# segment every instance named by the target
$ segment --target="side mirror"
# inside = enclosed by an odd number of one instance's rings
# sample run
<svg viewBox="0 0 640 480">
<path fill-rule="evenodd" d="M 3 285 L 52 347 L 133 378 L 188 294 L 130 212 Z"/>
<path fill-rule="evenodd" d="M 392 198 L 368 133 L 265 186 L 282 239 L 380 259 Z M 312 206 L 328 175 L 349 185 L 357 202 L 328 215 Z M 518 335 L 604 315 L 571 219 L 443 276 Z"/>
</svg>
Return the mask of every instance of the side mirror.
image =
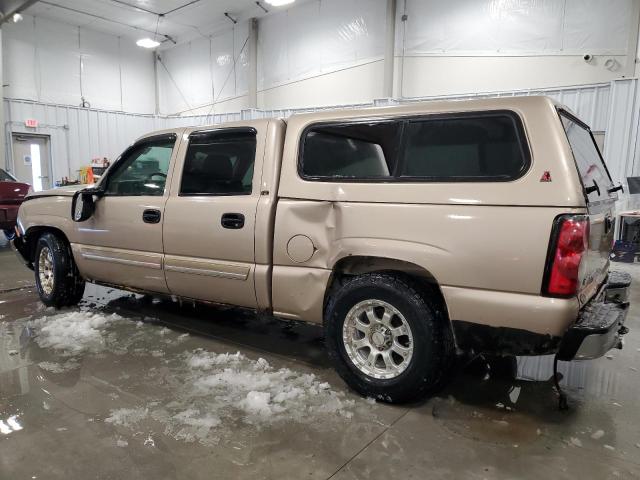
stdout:
<svg viewBox="0 0 640 480">
<path fill-rule="evenodd" d="M 90 188 L 75 192 L 72 200 L 71 215 L 74 222 L 82 222 L 90 218 L 94 212 L 95 206 L 94 195 L 99 193 L 96 189 Z"/>
</svg>

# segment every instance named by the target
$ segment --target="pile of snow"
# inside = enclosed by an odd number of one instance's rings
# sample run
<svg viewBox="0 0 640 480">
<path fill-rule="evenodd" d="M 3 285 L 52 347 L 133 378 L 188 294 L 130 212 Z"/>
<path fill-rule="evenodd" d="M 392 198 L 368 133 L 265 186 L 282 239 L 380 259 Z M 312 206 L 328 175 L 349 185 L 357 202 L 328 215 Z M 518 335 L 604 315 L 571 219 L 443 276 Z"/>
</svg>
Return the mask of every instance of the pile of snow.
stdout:
<svg viewBox="0 0 640 480">
<path fill-rule="evenodd" d="M 63 363 L 44 361 L 39 363 L 38 366 L 42 369 L 49 372 L 56 374 L 67 372 L 71 370 L 74 370 L 80 367 L 80 365 L 75 359 L 71 359 Z"/>
<path fill-rule="evenodd" d="M 130 427 L 134 426 L 147 417 L 148 413 L 148 409 L 144 408 L 122 408 L 111 411 L 110 416 L 105 419 L 105 423 L 110 423 L 121 426 Z"/>
<path fill-rule="evenodd" d="M 346 398 L 343 392 L 332 391 L 328 383 L 319 381 L 313 374 L 300 373 L 287 368 L 274 369 L 263 357 L 255 361 L 239 353 L 213 353 L 199 350 L 182 354 L 179 361 L 170 367 L 170 373 L 165 371 L 163 381 L 169 378 L 179 386 L 177 398 L 174 391 L 162 403 L 154 402 L 136 408 L 113 410 L 106 421 L 115 425 L 132 428 L 145 419 L 159 423 L 164 429 L 165 434 L 177 440 L 212 445 L 218 443 L 221 438 L 232 437 L 234 430 L 243 426 L 250 428 L 293 422 L 325 426 L 352 418 L 357 402 Z M 371 408 L 368 402 L 362 401 L 360 408 Z"/>
<path fill-rule="evenodd" d="M 313 415 L 327 414 L 338 415 L 349 418 L 353 415 L 350 409 L 354 404 L 353 400 L 344 399 L 344 394 L 332 391 L 328 383 L 318 381 L 314 374 L 302 374 L 287 368 L 275 369 L 263 358 L 253 361 L 238 352 L 234 354 L 218 354 L 200 351 L 187 356 L 187 363 L 192 370 L 193 389 L 192 394 L 197 397 L 215 398 L 223 404 L 232 405 L 243 412 L 246 420 L 250 423 L 262 423 L 283 420 L 303 421 L 313 419 Z"/>
<path fill-rule="evenodd" d="M 77 353 L 88 350 L 97 351 L 104 349 L 106 337 L 106 327 L 123 318 L 116 314 L 106 315 L 102 313 L 83 311 L 73 311 L 50 316 L 46 316 L 29 322 L 30 326 L 35 329 L 36 333 L 35 341 L 40 347 L 57 349 L 72 353 Z"/>
</svg>

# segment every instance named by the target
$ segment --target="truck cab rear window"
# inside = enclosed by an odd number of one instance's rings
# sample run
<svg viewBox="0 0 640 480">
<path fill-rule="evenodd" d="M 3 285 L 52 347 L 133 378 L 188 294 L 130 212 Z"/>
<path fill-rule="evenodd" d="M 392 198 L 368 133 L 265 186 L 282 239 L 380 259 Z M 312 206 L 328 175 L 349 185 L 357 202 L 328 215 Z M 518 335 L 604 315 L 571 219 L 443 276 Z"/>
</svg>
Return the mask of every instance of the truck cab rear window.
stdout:
<svg viewBox="0 0 640 480">
<path fill-rule="evenodd" d="M 343 181 L 347 180 L 447 182 L 466 181 L 506 181 L 518 178 L 527 170 L 530 160 L 522 126 L 516 115 L 510 112 L 489 112 L 450 116 L 436 116 L 371 123 L 362 123 L 312 126 L 305 131 L 301 152 L 300 172 L 303 178 L 327 181 Z"/>
<path fill-rule="evenodd" d="M 230 130 L 226 131 L 199 132 L 191 135 L 188 149 L 185 158 L 180 191 L 180 196 L 213 195 L 250 195 L 252 191 L 252 186 L 256 147 L 256 134 L 255 130 L 247 131 Z"/>
</svg>

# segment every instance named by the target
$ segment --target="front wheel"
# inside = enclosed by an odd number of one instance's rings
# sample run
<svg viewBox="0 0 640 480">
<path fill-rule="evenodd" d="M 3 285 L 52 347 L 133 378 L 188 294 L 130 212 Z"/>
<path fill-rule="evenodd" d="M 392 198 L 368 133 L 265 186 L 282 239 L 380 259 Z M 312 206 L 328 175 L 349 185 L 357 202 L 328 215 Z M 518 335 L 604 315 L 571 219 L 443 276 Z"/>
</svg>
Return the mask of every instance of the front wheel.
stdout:
<svg viewBox="0 0 640 480">
<path fill-rule="evenodd" d="M 401 277 L 388 274 L 375 273 L 358 276 L 348 280 L 329 300 L 325 314 L 325 335 L 328 349 L 338 372 L 348 385 L 361 394 L 393 403 L 416 400 L 435 390 L 439 386 L 450 362 L 452 351 L 451 339 L 434 301 L 414 288 L 410 282 Z"/>
<path fill-rule="evenodd" d="M 41 235 L 37 240 L 34 261 L 35 278 L 37 290 L 41 300 L 45 305 L 57 308 L 76 305 L 81 300 L 84 293 L 85 283 L 78 271 L 74 261 L 68 244 L 55 234 L 48 232 Z"/>
</svg>

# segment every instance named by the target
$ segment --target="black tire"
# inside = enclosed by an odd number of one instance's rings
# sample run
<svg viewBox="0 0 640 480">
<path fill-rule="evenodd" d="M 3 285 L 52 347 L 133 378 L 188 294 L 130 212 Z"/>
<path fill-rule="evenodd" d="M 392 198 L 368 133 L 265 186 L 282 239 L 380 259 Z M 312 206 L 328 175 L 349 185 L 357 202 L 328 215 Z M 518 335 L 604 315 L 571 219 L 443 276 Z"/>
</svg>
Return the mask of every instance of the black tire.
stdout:
<svg viewBox="0 0 640 480">
<path fill-rule="evenodd" d="M 58 308 L 76 305 L 83 297 L 85 286 L 85 282 L 78 272 L 68 243 L 54 233 L 46 232 L 41 235 L 36 242 L 35 255 L 33 261 L 36 287 L 41 300 L 45 305 Z M 51 252 L 53 277 L 52 287 L 42 286 L 40 275 L 41 266 L 39 260 L 44 248 Z"/>
<path fill-rule="evenodd" d="M 14 239 L 15 237 L 15 232 L 11 229 L 4 229 L 3 232 L 7 240 L 10 241 Z"/>
<path fill-rule="evenodd" d="M 348 385 L 363 396 L 373 397 L 390 403 L 398 403 L 418 400 L 439 389 L 453 359 L 453 343 L 446 320 L 436 301 L 426 294 L 419 292 L 409 279 L 385 273 L 373 273 L 350 278 L 330 297 L 325 310 L 325 340 L 329 354 L 334 362 L 336 370 Z M 352 308 L 360 302 L 374 299 L 389 304 L 402 314 L 411 331 L 413 338 L 413 353 L 404 371 L 391 379 L 379 379 L 365 373 L 349 358 L 343 338 L 343 328 L 347 315 Z"/>
</svg>

